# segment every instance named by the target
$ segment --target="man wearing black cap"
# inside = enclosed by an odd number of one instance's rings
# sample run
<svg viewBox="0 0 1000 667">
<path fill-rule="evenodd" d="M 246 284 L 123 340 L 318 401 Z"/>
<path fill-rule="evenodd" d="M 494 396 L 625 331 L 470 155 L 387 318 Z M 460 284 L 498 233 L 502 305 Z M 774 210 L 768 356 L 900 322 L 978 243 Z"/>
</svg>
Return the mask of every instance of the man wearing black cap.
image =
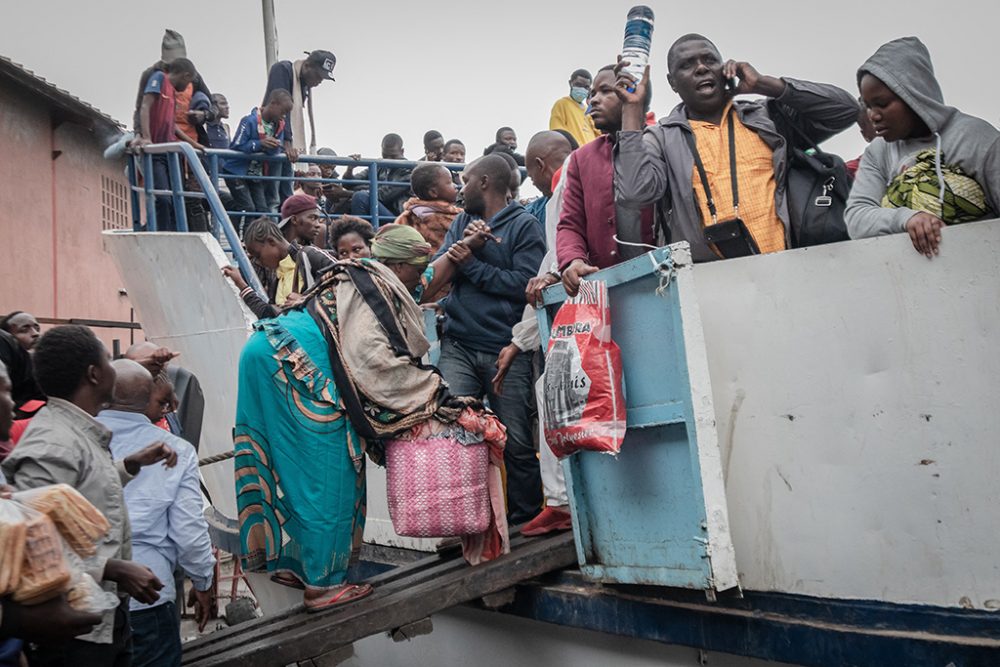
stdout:
<svg viewBox="0 0 1000 667">
<path fill-rule="evenodd" d="M 273 182 L 270 200 L 271 210 L 276 210 L 292 193 L 293 163 L 297 161 L 298 155 L 306 152 L 304 115 L 303 110 L 308 105 L 311 135 L 310 147 L 315 146 L 315 127 L 313 116 L 310 91 L 325 80 L 334 80 L 333 71 L 337 60 L 333 53 L 323 50 L 317 50 L 307 54 L 307 58 L 292 62 L 287 60 L 275 62 L 270 69 L 264 99 L 275 89 L 289 90 L 293 96 L 293 108 L 286 117 L 285 130 L 285 152 L 289 161 L 279 163 L 280 171 L 274 175 L 286 177 L 290 180 Z"/>
</svg>

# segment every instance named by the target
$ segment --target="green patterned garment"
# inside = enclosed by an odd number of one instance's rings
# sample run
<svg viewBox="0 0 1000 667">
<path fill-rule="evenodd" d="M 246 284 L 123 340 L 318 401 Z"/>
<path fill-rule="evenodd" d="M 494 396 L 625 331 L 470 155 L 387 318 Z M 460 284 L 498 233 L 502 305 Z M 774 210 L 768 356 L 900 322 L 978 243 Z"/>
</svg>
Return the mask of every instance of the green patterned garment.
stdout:
<svg viewBox="0 0 1000 667">
<path fill-rule="evenodd" d="M 945 164 L 942 155 L 942 172 L 944 183 L 943 202 L 940 197 L 941 191 L 935 167 L 936 149 L 927 149 L 917 155 L 915 164 L 898 175 L 890 184 L 882 201 L 882 206 L 888 208 L 902 207 L 933 214 L 949 225 L 978 220 L 987 217 L 990 213 L 983 188 L 972 178 L 966 175 L 959 166 Z"/>
</svg>

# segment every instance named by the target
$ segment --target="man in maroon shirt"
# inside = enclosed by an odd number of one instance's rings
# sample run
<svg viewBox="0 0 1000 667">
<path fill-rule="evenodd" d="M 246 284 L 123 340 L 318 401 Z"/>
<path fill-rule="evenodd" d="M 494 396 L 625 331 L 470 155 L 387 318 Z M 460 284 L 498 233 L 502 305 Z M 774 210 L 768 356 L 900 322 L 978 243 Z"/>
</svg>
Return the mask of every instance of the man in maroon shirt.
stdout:
<svg viewBox="0 0 1000 667">
<path fill-rule="evenodd" d="M 593 121 L 603 135 L 573 152 L 567 167 L 562 209 L 556 235 L 557 258 L 566 292 L 572 296 L 577 293 L 581 279 L 587 275 L 647 252 L 654 243 L 652 207 L 637 209 L 615 202 L 614 166 L 613 161 L 616 136 L 622 125 L 622 104 L 615 91 L 616 79 L 613 66 L 608 65 L 600 70 L 594 80 L 589 99 Z M 651 94 L 646 99 L 647 111 Z"/>
</svg>

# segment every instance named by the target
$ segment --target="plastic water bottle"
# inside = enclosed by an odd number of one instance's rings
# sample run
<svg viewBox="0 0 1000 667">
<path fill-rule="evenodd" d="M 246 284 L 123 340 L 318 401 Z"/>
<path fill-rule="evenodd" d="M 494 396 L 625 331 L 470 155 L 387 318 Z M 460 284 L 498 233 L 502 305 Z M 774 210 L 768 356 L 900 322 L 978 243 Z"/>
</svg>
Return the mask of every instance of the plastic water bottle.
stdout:
<svg viewBox="0 0 1000 667">
<path fill-rule="evenodd" d="M 628 13 L 621 57 L 630 63 L 623 71 L 633 76 L 637 82 L 642 79 L 649 56 L 654 25 L 654 12 L 649 6 L 639 5 L 630 9 Z M 629 86 L 629 92 L 634 92 L 634 86 Z"/>
</svg>

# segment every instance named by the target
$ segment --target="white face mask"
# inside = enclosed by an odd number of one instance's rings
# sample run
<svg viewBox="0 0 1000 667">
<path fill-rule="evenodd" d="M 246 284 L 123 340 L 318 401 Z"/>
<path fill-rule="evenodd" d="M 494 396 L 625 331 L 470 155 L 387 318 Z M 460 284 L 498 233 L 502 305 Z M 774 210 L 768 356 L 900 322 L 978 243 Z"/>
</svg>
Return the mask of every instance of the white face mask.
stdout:
<svg viewBox="0 0 1000 667">
<path fill-rule="evenodd" d="M 589 89 L 585 87 L 573 86 L 572 88 L 571 86 L 570 97 L 575 101 L 582 104 L 586 100 L 589 93 Z"/>
</svg>

